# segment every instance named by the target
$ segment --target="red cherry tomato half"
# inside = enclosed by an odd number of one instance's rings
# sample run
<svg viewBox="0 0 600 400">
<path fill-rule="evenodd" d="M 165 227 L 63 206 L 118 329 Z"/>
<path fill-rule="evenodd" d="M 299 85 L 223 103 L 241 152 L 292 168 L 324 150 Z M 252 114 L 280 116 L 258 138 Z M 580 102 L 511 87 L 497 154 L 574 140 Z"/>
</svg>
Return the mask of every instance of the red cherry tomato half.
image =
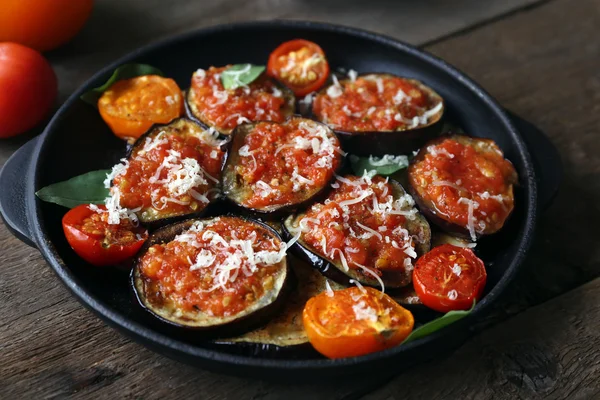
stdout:
<svg viewBox="0 0 600 400">
<path fill-rule="evenodd" d="M 440 312 L 447 312 L 453 310 L 466 310 L 471 308 L 475 300 L 479 300 L 483 292 L 487 277 L 483 261 L 476 256 L 471 249 L 445 244 L 435 248 L 417 260 L 413 273 L 413 284 L 417 294 L 425 306 Z"/>
<path fill-rule="evenodd" d="M 49 112 L 57 95 L 57 79 L 50 65 L 39 52 L 19 44 L 6 42 L 0 44 L 0 138 L 5 138 L 21 134 L 37 125 Z"/>
<path fill-rule="evenodd" d="M 304 96 L 321 88 L 325 83 L 329 74 L 329 65 L 325 57 L 323 50 L 315 43 L 301 39 L 297 39 L 283 43 L 272 52 L 269 58 L 267 69 L 268 74 L 292 90 L 296 96 Z"/>
<path fill-rule="evenodd" d="M 119 224 L 108 224 L 108 214 L 105 206 L 90 207 L 89 205 L 79 205 L 65 214 L 62 221 L 63 228 L 67 241 L 76 253 L 87 262 L 96 266 L 116 265 L 132 257 L 136 254 L 148 237 L 148 231 L 140 226 L 134 226 L 129 219 L 122 219 Z"/>
</svg>

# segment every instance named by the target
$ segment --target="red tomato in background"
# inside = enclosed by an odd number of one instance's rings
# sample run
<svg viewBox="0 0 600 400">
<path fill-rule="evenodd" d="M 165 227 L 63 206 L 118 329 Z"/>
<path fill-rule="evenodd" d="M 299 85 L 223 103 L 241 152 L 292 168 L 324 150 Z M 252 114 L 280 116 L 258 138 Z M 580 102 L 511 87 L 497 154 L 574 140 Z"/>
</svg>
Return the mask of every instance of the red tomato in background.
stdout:
<svg viewBox="0 0 600 400">
<path fill-rule="evenodd" d="M 78 255 L 86 261 L 96 266 L 103 266 L 116 265 L 133 257 L 142 246 L 148 237 L 148 231 L 140 226 L 134 226 L 130 220 L 126 219 L 117 224 L 108 224 L 107 219 L 106 206 L 98 206 L 98 211 L 91 210 L 89 205 L 84 204 L 76 207 L 67 212 L 63 218 L 62 223 L 65 236 L 69 244 Z"/>
<path fill-rule="evenodd" d="M 57 78 L 49 63 L 39 52 L 16 43 L 0 43 L 0 138 L 15 136 L 32 128 L 40 122 L 49 112 L 57 96 Z"/>
<path fill-rule="evenodd" d="M 0 42 L 16 42 L 40 51 L 45 51 L 53 49 L 65 43 L 78 33 L 84 25 L 92 10 L 94 0 L 0 0 Z"/>
</svg>

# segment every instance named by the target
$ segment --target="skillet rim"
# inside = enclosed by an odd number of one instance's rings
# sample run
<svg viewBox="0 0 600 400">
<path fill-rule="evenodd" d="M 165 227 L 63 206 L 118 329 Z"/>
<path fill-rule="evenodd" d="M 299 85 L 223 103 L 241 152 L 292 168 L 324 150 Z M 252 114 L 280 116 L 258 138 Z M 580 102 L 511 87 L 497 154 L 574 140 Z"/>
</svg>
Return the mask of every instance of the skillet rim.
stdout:
<svg viewBox="0 0 600 400">
<path fill-rule="evenodd" d="M 502 107 L 482 88 L 463 73 L 446 62 L 418 48 L 388 36 L 342 25 L 320 22 L 289 20 L 268 20 L 215 25 L 168 37 L 135 49 L 99 70 L 74 92 L 69 97 L 54 115 L 44 130 L 33 151 L 27 177 L 29 194 L 26 198 L 26 208 L 34 239 L 41 253 L 61 280 L 80 302 L 106 322 L 131 338 L 140 341 L 158 351 L 180 359 L 190 357 L 203 367 L 211 363 L 221 367 L 232 366 L 265 370 L 303 371 L 314 373 L 337 370 L 342 374 L 374 362 L 386 362 L 399 357 L 404 353 L 414 354 L 416 349 L 428 345 L 432 346 L 444 336 L 465 328 L 466 323 L 483 314 L 505 290 L 522 264 L 531 245 L 538 215 L 537 200 L 537 186 L 531 157 L 523 140 Z M 40 154 L 44 162 L 44 151 L 47 145 L 47 137 L 57 131 L 68 110 L 79 98 L 82 93 L 94 86 L 94 82 L 109 74 L 118 66 L 150 53 L 197 36 L 209 36 L 229 31 L 263 29 L 284 29 L 288 28 L 337 33 L 378 43 L 434 66 L 470 90 L 486 107 L 492 111 L 504 126 L 509 139 L 515 146 L 515 153 L 523 163 L 525 174 L 519 178 L 524 188 L 525 218 L 522 236 L 515 255 L 494 287 L 477 305 L 469 316 L 430 335 L 398 347 L 358 357 L 331 360 L 327 359 L 307 360 L 281 359 L 264 359 L 227 353 L 192 345 L 160 333 L 142 324 L 134 322 L 109 306 L 91 296 L 60 258 L 45 231 L 40 204 L 33 194 L 40 180 Z"/>
</svg>

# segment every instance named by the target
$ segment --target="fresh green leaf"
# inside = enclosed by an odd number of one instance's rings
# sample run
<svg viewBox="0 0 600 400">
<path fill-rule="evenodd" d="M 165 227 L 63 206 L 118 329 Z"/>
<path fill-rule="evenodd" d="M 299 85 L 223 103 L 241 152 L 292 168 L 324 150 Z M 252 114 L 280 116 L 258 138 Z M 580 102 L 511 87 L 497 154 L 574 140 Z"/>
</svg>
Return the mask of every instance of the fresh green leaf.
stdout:
<svg viewBox="0 0 600 400">
<path fill-rule="evenodd" d="M 239 87 L 248 85 L 257 79 L 265 70 L 265 66 L 260 66 L 249 64 L 238 64 L 233 66 L 221 73 L 221 83 L 225 89 L 235 89 Z"/>
<path fill-rule="evenodd" d="M 352 168 L 355 174 L 359 176 L 363 175 L 364 171 L 374 171 L 380 175 L 387 176 L 391 175 L 400 170 L 408 167 L 409 163 L 408 157 L 404 155 L 392 156 L 394 155 L 386 155 L 380 158 L 372 156 L 366 157 L 359 157 L 354 155 L 350 155 L 350 160 Z"/>
<path fill-rule="evenodd" d="M 98 98 L 100 98 L 104 91 L 108 89 L 117 81 L 145 75 L 158 75 L 163 76 L 162 71 L 152 66 L 145 64 L 125 64 L 116 69 L 106 83 L 83 94 L 80 98 L 87 103 L 97 107 Z"/>
<path fill-rule="evenodd" d="M 470 314 L 473 310 L 475 306 L 475 301 L 472 307 L 468 310 L 451 311 L 436 319 L 422 325 L 416 329 L 405 339 L 403 343 L 407 343 L 411 341 L 416 340 L 429 335 L 465 317 Z"/>
<path fill-rule="evenodd" d="M 65 181 L 56 183 L 45 187 L 36 192 L 36 196 L 43 201 L 57 204 L 65 207 L 72 208 L 82 204 L 100 204 L 104 203 L 105 198 L 109 196 L 109 190 L 105 188 L 104 181 L 111 170 L 99 170 L 86 173 L 75 177 Z"/>
</svg>

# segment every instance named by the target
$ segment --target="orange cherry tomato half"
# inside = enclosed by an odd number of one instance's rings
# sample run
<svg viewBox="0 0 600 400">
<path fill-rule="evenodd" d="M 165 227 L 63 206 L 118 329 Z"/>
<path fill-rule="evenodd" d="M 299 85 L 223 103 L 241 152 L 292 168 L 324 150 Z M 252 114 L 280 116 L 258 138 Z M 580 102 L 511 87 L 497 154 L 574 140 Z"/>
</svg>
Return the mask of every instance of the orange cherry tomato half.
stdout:
<svg viewBox="0 0 600 400">
<path fill-rule="evenodd" d="M 412 331 L 414 324 L 414 318 L 410 311 L 406 310 L 387 295 L 372 288 L 361 289 L 356 287 L 335 291 L 332 295 L 325 292 L 313 297 L 307 302 L 303 311 L 303 324 L 311 344 L 320 353 L 329 358 L 338 358 L 358 356 L 380 351 L 400 344 Z"/>
<path fill-rule="evenodd" d="M 448 244 L 444 244 L 433 249 L 417 260 L 413 273 L 413 279 L 414 289 L 424 305 L 440 312 L 447 312 L 453 310 L 466 310 L 471 308 L 474 301 L 480 299 L 484 289 L 487 277 L 483 261 L 476 256 L 471 249 L 456 246 Z"/>
<path fill-rule="evenodd" d="M 325 57 L 323 50 L 315 43 L 301 39 L 297 39 L 283 43 L 270 54 L 267 69 L 268 74 L 292 90 L 296 96 L 304 96 L 321 88 L 325 83 L 329 74 L 329 65 Z"/>
<path fill-rule="evenodd" d="M 167 123 L 183 114 L 183 97 L 180 89 L 174 80 L 156 75 L 145 75 L 119 81 L 114 84 L 107 90 L 103 94 L 98 101 L 98 108 L 101 116 L 116 136 L 132 142 L 144 133 L 155 123 Z"/>
<path fill-rule="evenodd" d="M 97 206 L 98 211 L 93 209 L 88 205 L 79 205 L 65 214 L 62 221 L 63 229 L 68 243 L 79 256 L 92 265 L 101 266 L 116 265 L 129 259 L 136 254 L 148 237 L 148 231 L 140 226 L 134 226 L 130 220 L 122 219 L 119 224 L 108 224 L 108 214 L 105 206 Z"/>
</svg>

